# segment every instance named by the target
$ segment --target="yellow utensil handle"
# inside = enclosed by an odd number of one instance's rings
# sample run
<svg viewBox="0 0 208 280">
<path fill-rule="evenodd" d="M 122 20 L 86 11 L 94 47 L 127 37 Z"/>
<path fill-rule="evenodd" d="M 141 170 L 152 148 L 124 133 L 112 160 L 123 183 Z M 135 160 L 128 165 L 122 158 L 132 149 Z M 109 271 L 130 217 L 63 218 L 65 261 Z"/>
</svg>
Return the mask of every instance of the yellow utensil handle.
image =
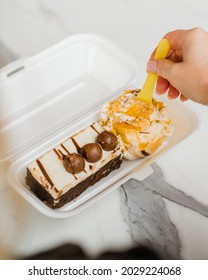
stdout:
<svg viewBox="0 0 208 280">
<path fill-rule="evenodd" d="M 154 60 L 161 59 L 167 58 L 166 57 L 170 49 L 170 44 L 168 40 L 167 39 L 164 39 L 160 40 L 160 41 L 158 45 L 154 56 Z"/>
<path fill-rule="evenodd" d="M 148 75 L 144 84 L 142 88 L 142 89 L 137 96 L 137 99 L 141 101 L 146 102 L 150 104 L 152 103 L 152 94 L 154 90 L 156 81 L 158 77 L 157 74 L 152 73 L 148 73 Z"/>
<path fill-rule="evenodd" d="M 149 73 L 147 77 L 143 87 L 139 94 L 137 95 L 137 99 L 141 101 L 146 102 L 150 104 L 152 103 L 152 97 L 155 85 L 158 77 L 157 74 L 151 73 Z M 166 57 L 170 48 L 170 44 L 168 40 L 166 39 L 162 39 L 159 43 L 154 56 L 154 60 L 167 58 Z"/>
</svg>

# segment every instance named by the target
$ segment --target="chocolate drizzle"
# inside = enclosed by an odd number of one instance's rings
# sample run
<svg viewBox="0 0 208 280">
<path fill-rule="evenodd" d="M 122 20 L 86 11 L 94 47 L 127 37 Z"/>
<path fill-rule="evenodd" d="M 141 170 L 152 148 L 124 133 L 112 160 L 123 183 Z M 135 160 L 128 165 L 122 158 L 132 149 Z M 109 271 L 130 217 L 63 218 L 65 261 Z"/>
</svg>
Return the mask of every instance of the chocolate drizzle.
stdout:
<svg viewBox="0 0 208 280">
<path fill-rule="evenodd" d="M 41 160 L 36 160 L 37 163 L 39 167 L 46 179 L 53 188 L 54 184 L 51 179 L 47 172 L 46 171 L 44 167 L 40 161 Z"/>
<path fill-rule="evenodd" d="M 29 169 L 27 169 L 26 183 L 30 188 L 33 193 L 44 203 L 53 209 L 55 209 L 59 208 L 63 206 L 67 203 L 73 200 L 90 187 L 100 180 L 105 177 L 109 174 L 114 170 L 120 167 L 122 161 L 121 156 L 118 156 L 118 157 L 114 159 L 107 163 L 103 166 L 97 171 L 84 179 L 83 181 L 79 182 L 73 187 L 66 191 L 64 189 L 60 190 L 57 194 L 57 189 L 53 191 L 56 194 L 55 197 L 44 188 L 43 187 L 33 176 Z"/>
<path fill-rule="evenodd" d="M 54 191 L 57 193 L 59 193 L 59 190 L 56 188 L 54 188 Z"/>
<path fill-rule="evenodd" d="M 72 136 L 71 139 L 76 148 L 78 153 L 80 153 L 80 147 L 76 141 Z"/>
<path fill-rule="evenodd" d="M 91 124 L 90 126 L 95 132 L 96 130 L 96 134 L 97 132 L 99 135 L 99 133 L 96 128 L 95 128 L 93 124 Z"/>
<path fill-rule="evenodd" d="M 150 154 L 144 150 L 142 150 L 141 153 L 145 156 L 149 156 Z"/>
<path fill-rule="evenodd" d="M 70 153 L 67 149 L 62 143 L 61 146 L 67 153 L 67 154 L 71 154 Z"/>
<path fill-rule="evenodd" d="M 54 147 L 53 151 L 55 152 L 59 159 L 62 159 L 62 155 L 61 157 L 59 153 Z"/>
<path fill-rule="evenodd" d="M 58 151 L 61 155 L 61 156 L 63 160 L 65 156 L 66 156 L 59 148 Z"/>
<path fill-rule="evenodd" d="M 68 172 L 73 176 L 76 181 L 81 177 L 75 175 L 81 172 L 88 173 L 88 172 L 85 168 L 86 164 L 85 161 L 92 163 L 94 163 L 102 159 L 102 155 L 103 153 L 102 148 L 105 150 L 101 145 L 97 143 L 97 139 L 96 137 L 95 142 L 86 144 L 81 147 L 79 145 L 73 136 L 69 138 L 74 146 L 72 149 L 74 152 L 70 152 L 70 148 L 69 148 L 64 145 L 66 143 L 60 143 L 57 147 L 52 150 L 55 153 L 59 160 L 63 161 L 63 164 L 67 172 Z M 58 190 L 46 170 L 46 164 L 45 166 L 41 163 L 40 159 L 35 160 L 44 177 L 43 176 L 42 185 L 46 185 L 44 189 L 52 189 L 61 196 L 62 191 Z M 94 125 L 96 124 L 94 123 L 89 126 L 99 135 L 101 134 Z M 77 163 L 77 157 L 81 157 L 83 163 L 83 167 L 80 167 L 80 163 Z M 95 169 L 95 165 L 89 164 L 89 171 Z M 45 180 L 47 180 L 48 184 L 45 184 Z M 76 158 L 72 157 L 76 154 Z M 76 149 L 77 153 L 74 151 Z"/>
<path fill-rule="evenodd" d="M 141 131 L 138 133 L 145 134 L 150 134 L 150 132 Z"/>
</svg>

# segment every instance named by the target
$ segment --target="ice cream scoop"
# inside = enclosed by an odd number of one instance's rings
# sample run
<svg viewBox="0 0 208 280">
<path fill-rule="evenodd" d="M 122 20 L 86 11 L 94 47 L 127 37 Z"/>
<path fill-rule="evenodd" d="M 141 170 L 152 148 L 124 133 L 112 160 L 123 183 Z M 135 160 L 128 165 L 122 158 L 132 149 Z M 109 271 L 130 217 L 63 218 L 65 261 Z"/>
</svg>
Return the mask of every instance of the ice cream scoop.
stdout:
<svg viewBox="0 0 208 280">
<path fill-rule="evenodd" d="M 99 120 L 101 125 L 107 130 L 115 134 L 122 145 L 123 151 L 123 157 L 129 160 L 131 160 L 149 155 L 156 151 L 161 144 L 172 134 L 173 128 L 164 103 L 163 102 L 159 102 L 154 99 L 153 98 L 151 103 L 140 101 L 137 97 L 140 91 L 138 88 L 134 90 L 127 90 L 115 100 L 108 103 L 104 104 L 101 110 Z"/>
</svg>

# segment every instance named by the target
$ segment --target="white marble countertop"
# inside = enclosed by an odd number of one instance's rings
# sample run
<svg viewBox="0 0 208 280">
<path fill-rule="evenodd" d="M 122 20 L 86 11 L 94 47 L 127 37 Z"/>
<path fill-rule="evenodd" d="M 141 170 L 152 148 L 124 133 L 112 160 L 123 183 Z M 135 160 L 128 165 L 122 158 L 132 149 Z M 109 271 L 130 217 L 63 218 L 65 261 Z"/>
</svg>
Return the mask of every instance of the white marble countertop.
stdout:
<svg viewBox="0 0 208 280">
<path fill-rule="evenodd" d="M 1 163 L 0 180 L 0 258 L 24 257 L 66 243 L 78 244 L 92 258 L 107 250 L 116 250 L 121 251 L 137 245 L 150 245 L 164 258 L 195 259 L 208 259 L 208 174 L 207 170 L 208 148 L 208 108 L 188 101 L 186 105 L 197 114 L 200 121 L 200 127 L 192 135 L 157 159 L 153 165 L 154 173 L 142 182 L 132 180 L 109 194 L 91 206 L 75 216 L 62 220 L 52 219 L 41 214 L 16 193 L 7 183 L 6 174 L 8 163 Z M 0 0 L 0 66 L 4 65 L 18 57 L 30 56 L 73 34 L 89 32 L 105 35 L 119 45 L 133 56 L 138 64 L 141 86 L 146 76 L 145 70 L 147 59 L 160 38 L 167 32 L 174 29 L 185 29 L 200 26 L 208 31 L 208 4 L 206 0 L 160 1 L 116 0 L 112 1 L 80 0 Z M 144 201 L 149 201 L 152 206 L 144 205 Z M 137 203 L 132 199 L 137 196 Z"/>
</svg>

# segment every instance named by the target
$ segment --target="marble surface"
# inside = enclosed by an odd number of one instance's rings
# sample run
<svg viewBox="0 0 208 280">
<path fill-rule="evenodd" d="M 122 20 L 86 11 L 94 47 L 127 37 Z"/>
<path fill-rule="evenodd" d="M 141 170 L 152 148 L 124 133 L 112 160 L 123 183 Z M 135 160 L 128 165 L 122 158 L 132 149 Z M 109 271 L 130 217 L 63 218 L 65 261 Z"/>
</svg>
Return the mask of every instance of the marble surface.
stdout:
<svg viewBox="0 0 208 280">
<path fill-rule="evenodd" d="M 190 136 L 173 148 L 160 156 L 152 166 L 154 173 L 141 182 L 132 179 L 77 215 L 63 220 L 48 218 L 37 211 L 8 185 L 6 174 L 9 162 L 0 163 L 0 259 L 17 258 L 30 255 L 67 242 L 80 245 L 89 257 L 95 257 L 102 252 L 109 250 L 121 251 L 139 245 L 151 246 L 158 252 L 161 258 L 170 259 L 208 259 L 208 174 L 207 169 L 208 147 L 208 108 L 190 101 L 185 105 L 195 112 L 200 122 L 200 127 Z M 146 75 L 145 71 L 146 63 L 150 54 L 160 38 L 169 30 L 189 28 L 200 26 L 208 31 L 208 4 L 206 0 L 162 1 L 157 2 L 149 0 L 144 1 L 132 0 L 97 1 L 93 0 L 84 1 L 80 0 L 0 0 L 0 68 L 19 57 L 30 56 L 73 34 L 89 32 L 105 35 L 131 54 L 138 64 L 140 81 L 141 86 Z"/>
</svg>

